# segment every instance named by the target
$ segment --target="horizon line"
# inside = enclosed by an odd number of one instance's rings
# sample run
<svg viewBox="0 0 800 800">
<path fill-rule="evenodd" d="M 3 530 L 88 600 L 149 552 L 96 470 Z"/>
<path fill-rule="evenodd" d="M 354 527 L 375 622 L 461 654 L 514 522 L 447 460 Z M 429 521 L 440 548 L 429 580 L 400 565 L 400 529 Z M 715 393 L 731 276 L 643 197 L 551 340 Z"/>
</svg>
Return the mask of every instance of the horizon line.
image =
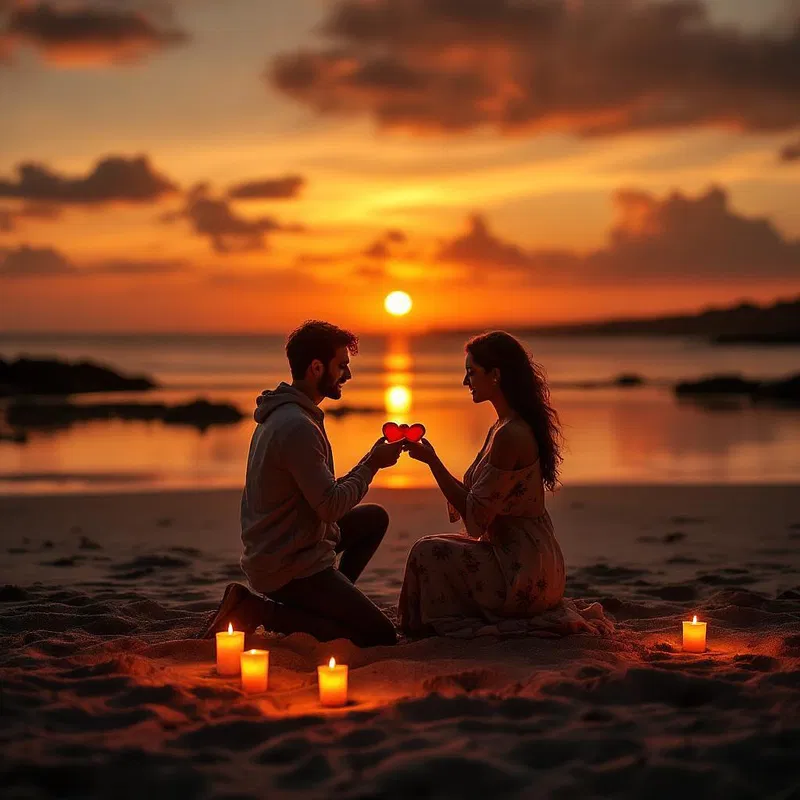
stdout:
<svg viewBox="0 0 800 800">
<path fill-rule="evenodd" d="M 714 311 L 732 311 L 745 305 L 763 309 L 783 303 L 800 302 L 800 295 L 776 297 L 772 302 L 760 303 L 744 298 L 727 305 L 707 305 L 691 310 L 666 312 L 644 316 L 611 317 L 544 323 L 517 323 L 510 325 L 491 323 L 479 323 L 454 327 L 410 327 L 405 331 L 369 328 L 362 329 L 358 336 L 381 336 L 390 337 L 402 334 L 410 337 L 430 335 L 465 334 L 495 330 L 505 330 L 510 332 L 549 333 L 579 329 L 583 327 L 635 322 L 644 322 L 683 317 L 691 317 Z M 43 330 L 0 330 L 0 337 L 23 336 L 66 336 L 81 337 L 100 336 L 119 337 L 142 336 L 195 336 L 199 337 L 218 336 L 226 337 L 243 336 L 286 336 L 294 327 L 278 330 L 248 330 L 244 331 L 216 330 L 199 331 L 195 330 L 68 330 L 61 329 Z"/>
</svg>

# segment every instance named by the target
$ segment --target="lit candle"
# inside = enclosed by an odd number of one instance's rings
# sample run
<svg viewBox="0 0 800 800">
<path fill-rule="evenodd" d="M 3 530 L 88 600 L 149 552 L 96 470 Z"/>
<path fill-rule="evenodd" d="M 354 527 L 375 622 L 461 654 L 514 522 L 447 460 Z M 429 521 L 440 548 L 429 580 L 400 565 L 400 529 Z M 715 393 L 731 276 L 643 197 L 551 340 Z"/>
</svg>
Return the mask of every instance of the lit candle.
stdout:
<svg viewBox="0 0 800 800">
<path fill-rule="evenodd" d="M 227 632 L 217 632 L 216 637 L 216 657 L 218 674 L 227 676 L 240 674 L 240 656 L 244 648 L 244 632 L 233 630 L 232 624 L 229 624 Z"/>
<path fill-rule="evenodd" d="M 241 682 L 244 692 L 258 693 L 267 691 L 268 681 L 269 651 L 252 649 L 241 653 L 240 657 L 241 673 Z"/>
<path fill-rule="evenodd" d="M 342 706 L 347 703 L 348 665 L 336 665 L 335 659 L 331 657 L 328 666 L 318 666 L 318 676 L 320 703 L 324 706 Z"/>
<path fill-rule="evenodd" d="M 706 649 L 706 636 L 707 622 L 697 622 L 696 614 L 691 622 L 683 621 L 683 651 L 693 653 L 703 653 Z"/>
</svg>

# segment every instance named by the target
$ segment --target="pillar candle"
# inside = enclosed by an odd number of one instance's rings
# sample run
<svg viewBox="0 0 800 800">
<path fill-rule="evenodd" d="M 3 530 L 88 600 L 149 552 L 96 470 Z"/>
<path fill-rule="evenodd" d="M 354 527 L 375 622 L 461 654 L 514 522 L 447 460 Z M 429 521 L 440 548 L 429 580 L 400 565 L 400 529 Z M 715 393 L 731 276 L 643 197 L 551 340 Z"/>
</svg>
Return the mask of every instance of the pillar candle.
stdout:
<svg viewBox="0 0 800 800">
<path fill-rule="evenodd" d="M 216 634 L 216 650 L 217 670 L 218 674 L 228 676 L 240 674 L 240 656 L 244 648 L 244 632 L 234 630 L 230 623 L 227 632 L 220 632 Z"/>
<path fill-rule="evenodd" d="M 266 692 L 268 684 L 269 651 L 254 649 L 242 652 L 240 656 L 241 674 L 241 681 L 243 690 L 252 693 Z"/>
<path fill-rule="evenodd" d="M 697 622 L 696 614 L 691 622 L 683 621 L 683 651 L 693 653 L 703 653 L 706 649 L 706 644 L 707 622 Z"/>
<path fill-rule="evenodd" d="M 318 677 L 320 704 L 332 707 L 345 705 L 347 701 L 348 665 L 336 665 L 335 659 L 331 657 L 328 666 L 318 666 Z"/>
</svg>

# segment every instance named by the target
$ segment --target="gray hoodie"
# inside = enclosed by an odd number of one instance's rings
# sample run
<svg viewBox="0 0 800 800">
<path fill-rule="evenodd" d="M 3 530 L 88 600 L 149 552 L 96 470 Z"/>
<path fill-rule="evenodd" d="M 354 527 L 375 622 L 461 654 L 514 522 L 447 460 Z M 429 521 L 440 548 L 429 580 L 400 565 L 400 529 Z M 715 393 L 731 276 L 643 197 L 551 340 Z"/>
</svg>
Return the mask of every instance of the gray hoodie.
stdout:
<svg viewBox="0 0 800 800">
<path fill-rule="evenodd" d="M 254 590 L 261 593 L 273 592 L 294 579 L 307 577 L 333 565 L 340 536 L 337 521 L 364 497 L 375 474 L 372 468 L 362 462 L 341 479 L 335 480 L 332 450 L 324 428 L 324 413 L 305 394 L 284 382 L 273 391 L 267 390 L 258 398 L 254 418 L 258 423 L 251 439 L 245 484 L 241 505 L 241 523 L 243 547 L 241 566 Z"/>
</svg>

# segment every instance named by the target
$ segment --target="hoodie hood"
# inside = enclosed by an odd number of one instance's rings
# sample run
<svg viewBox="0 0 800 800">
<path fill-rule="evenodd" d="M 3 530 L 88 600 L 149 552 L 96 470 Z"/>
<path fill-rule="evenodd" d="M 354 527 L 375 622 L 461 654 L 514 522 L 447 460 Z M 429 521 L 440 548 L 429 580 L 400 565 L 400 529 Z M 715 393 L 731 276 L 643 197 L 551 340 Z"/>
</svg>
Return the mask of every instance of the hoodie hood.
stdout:
<svg viewBox="0 0 800 800">
<path fill-rule="evenodd" d="M 263 423 L 274 410 L 282 406 L 290 403 L 299 405 L 316 420 L 321 422 L 324 417 L 324 412 L 310 400 L 308 396 L 285 382 L 281 382 L 275 390 L 264 390 L 256 399 L 257 406 L 254 412 L 254 418 L 257 423 Z"/>
</svg>

